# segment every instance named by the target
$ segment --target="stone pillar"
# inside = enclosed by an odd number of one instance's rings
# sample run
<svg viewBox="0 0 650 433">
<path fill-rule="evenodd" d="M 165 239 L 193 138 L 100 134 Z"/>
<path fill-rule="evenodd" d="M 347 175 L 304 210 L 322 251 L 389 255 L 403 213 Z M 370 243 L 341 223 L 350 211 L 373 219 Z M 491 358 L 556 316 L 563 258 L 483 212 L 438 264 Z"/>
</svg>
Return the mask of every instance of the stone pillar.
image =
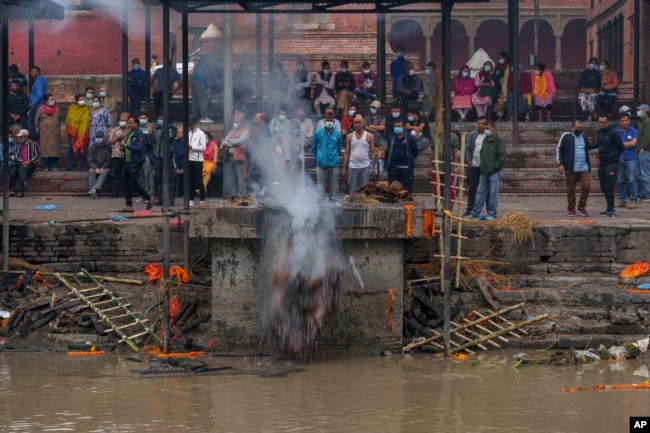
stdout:
<svg viewBox="0 0 650 433">
<path fill-rule="evenodd" d="M 468 34 L 468 43 L 469 55 L 470 57 L 474 54 L 475 50 L 474 42 L 475 34 L 473 31 L 472 33 Z"/>
<path fill-rule="evenodd" d="M 555 60 L 555 70 L 561 70 L 562 66 L 561 65 L 561 35 L 556 35 L 555 54 L 556 59 Z"/>
</svg>

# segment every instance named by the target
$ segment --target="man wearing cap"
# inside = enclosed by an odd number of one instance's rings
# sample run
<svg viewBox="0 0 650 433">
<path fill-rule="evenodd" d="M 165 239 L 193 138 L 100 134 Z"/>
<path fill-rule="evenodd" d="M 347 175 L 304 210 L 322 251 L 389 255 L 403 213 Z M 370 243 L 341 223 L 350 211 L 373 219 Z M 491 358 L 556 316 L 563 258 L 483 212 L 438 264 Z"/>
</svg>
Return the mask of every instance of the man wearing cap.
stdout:
<svg viewBox="0 0 650 433">
<path fill-rule="evenodd" d="M 311 152 L 314 157 L 317 171 L 317 180 L 319 189 L 322 193 L 326 193 L 329 185 L 330 196 L 334 196 L 338 194 L 339 190 L 339 157 L 342 141 L 341 133 L 334 128 L 334 113 L 332 109 L 327 109 L 324 118 L 324 127 L 316 130 L 311 142 Z"/>
<path fill-rule="evenodd" d="M 642 201 L 650 201 L 650 119 L 648 115 L 650 108 L 647 104 L 642 104 L 637 109 L 637 114 L 640 118 L 638 132 L 637 150 L 638 154 L 637 156 L 639 171 L 639 178 L 641 187 L 641 191 L 638 198 Z"/>
<path fill-rule="evenodd" d="M 380 147 L 386 150 L 387 142 L 385 135 L 386 129 L 385 119 L 381 112 L 381 101 L 375 100 L 370 105 L 370 113 L 365 118 L 365 130 L 373 134 L 375 145 L 376 147 Z"/>
<path fill-rule="evenodd" d="M 88 152 L 87 159 L 89 167 L 89 186 L 90 188 L 88 193 L 91 198 L 96 199 L 98 192 L 103 186 L 110 172 L 111 156 L 111 147 L 102 131 L 97 131 L 93 140 L 89 147 Z"/>
<path fill-rule="evenodd" d="M 28 130 L 23 129 L 18 132 L 16 139 L 16 145 L 15 156 L 19 167 L 18 170 L 19 177 L 17 185 L 17 197 L 24 197 L 24 192 L 26 187 L 26 183 L 29 178 L 34 173 L 40 154 L 38 146 L 36 142 L 29 139 L 30 135 Z"/>
<path fill-rule="evenodd" d="M 331 72 L 329 62 L 325 60 L 322 63 L 322 70 L 319 72 L 314 74 L 316 79 L 316 87 L 314 93 L 313 107 L 316 114 L 322 116 L 325 108 L 333 109 L 336 102 L 334 97 L 335 79 L 334 74 Z"/>
<path fill-rule="evenodd" d="M 312 104 L 310 104 L 311 98 L 311 94 L 312 74 L 305 66 L 305 61 L 299 57 L 296 62 L 296 69 L 291 78 L 292 94 L 292 99 L 295 107 L 299 107 L 306 108 Z"/>
<path fill-rule="evenodd" d="M 376 92 L 377 94 L 378 77 L 376 72 L 371 71 L 369 62 L 365 60 L 362 64 L 362 71 L 357 75 L 355 85 L 355 93 L 357 97 L 366 97 L 370 103 L 377 98 Z"/>
<path fill-rule="evenodd" d="M 619 199 L 616 203 L 616 207 L 626 207 L 630 209 L 637 209 L 637 183 L 635 174 L 637 162 L 637 156 L 636 145 L 638 137 L 638 132 L 635 128 L 631 126 L 631 115 L 626 112 L 621 114 L 619 121 L 619 126 L 616 130 L 619 134 L 625 149 L 620 155 L 618 175 Z"/>
<path fill-rule="evenodd" d="M 439 76 L 436 70 L 436 64 L 430 61 L 425 64 L 424 72 L 421 77 L 423 94 L 423 110 L 425 114 L 425 120 L 429 120 L 431 115 L 434 111 L 436 106 L 435 102 L 439 83 Z"/>
</svg>

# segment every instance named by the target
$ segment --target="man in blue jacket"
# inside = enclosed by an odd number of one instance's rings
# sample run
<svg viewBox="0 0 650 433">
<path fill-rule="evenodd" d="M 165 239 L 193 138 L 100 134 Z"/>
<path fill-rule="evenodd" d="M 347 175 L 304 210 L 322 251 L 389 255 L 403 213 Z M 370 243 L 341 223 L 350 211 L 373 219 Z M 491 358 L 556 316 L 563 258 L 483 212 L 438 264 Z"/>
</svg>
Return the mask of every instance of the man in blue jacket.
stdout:
<svg viewBox="0 0 650 433">
<path fill-rule="evenodd" d="M 414 179 L 414 161 L 418 154 L 418 149 L 415 137 L 411 133 L 405 134 L 404 121 L 400 118 L 395 118 L 392 134 L 389 139 L 388 147 L 386 157 L 386 168 L 388 171 L 388 180 L 389 184 L 396 180 L 401 182 L 403 189 L 411 193 Z"/>
<path fill-rule="evenodd" d="M 148 134 L 143 133 L 138 126 L 138 121 L 135 116 L 130 116 L 127 121 L 127 127 L 128 132 L 125 141 L 125 147 L 124 151 L 125 155 L 124 165 L 125 187 L 125 197 L 126 207 L 120 212 L 133 213 L 132 200 L 133 191 L 139 193 L 145 200 L 147 204 L 146 209 L 150 210 L 153 206 L 155 202 L 155 197 L 149 194 L 143 186 L 139 182 L 139 177 L 145 157 L 145 150 L 148 145 Z"/>
<path fill-rule="evenodd" d="M 588 151 L 597 148 L 597 144 L 590 145 L 587 136 L 583 134 L 583 126 L 581 121 L 577 119 L 573 121 L 570 132 L 564 133 L 561 137 L 557 147 L 556 155 L 556 159 L 558 166 L 558 172 L 566 176 L 568 211 L 569 217 L 574 217 L 577 215 L 585 217 L 589 216 L 586 207 L 590 191 L 590 179 L 589 174 L 591 169 Z M 580 196 L 576 213 L 576 196 L 575 192 L 577 183 L 580 185 Z"/>
<path fill-rule="evenodd" d="M 37 66 L 33 66 L 30 71 L 30 75 L 32 79 L 32 85 L 30 93 L 29 101 L 28 124 L 30 135 L 34 140 L 38 140 L 38 136 L 36 132 L 35 119 L 37 109 L 44 104 L 44 98 L 47 93 L 47 83 L 45 78 L 41 74 L 41 69 Z"/>
<path fill-rule="evenodd" d="M 311 143 L 311 152 L 315 159 L 317 174 L 317 180 L 319 188 L 323 193 L 327 193 L 327 185 L 329 189 L 330 196 L 338 195 L 339 189 L 339 175 L 340 157 L 339 155 L 342 143 L 342 134 L 334 128 L 334 113 L 332 109 L 326 109 L 324 119 L 324 127 L 316 131 L 313 136 Z"/>
</svg>

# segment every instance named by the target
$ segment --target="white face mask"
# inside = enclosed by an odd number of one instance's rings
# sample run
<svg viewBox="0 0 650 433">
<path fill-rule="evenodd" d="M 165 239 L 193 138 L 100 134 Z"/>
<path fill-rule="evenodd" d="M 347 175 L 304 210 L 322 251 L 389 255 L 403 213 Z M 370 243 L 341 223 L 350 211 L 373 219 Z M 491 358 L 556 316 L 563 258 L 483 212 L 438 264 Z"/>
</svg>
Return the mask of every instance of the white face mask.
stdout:
<svg viewBox="0 0 650 433">
<path fill-rule="evenodd" d="M 234 124 L 233 122 L 233 128 L 236 129 L 237 129 L 239 125 L 237 125 L 239 124 L 235 122 Z"/>
<path fill-rule="evenodd" d="M 500 64 L 504 64 L 505 63 L 505 59 L 501 58 L 498 60 Z"/>
<path fill-rule="evenodd" d="M 279 115 L 278 118 L 280 121 L 285 121 L 287 117 L 285 116 L 287 115 Z"/>
<path fill-rule="evenodd" d="M 365 69 L 363 70 L 364 74 L 368 74 L 370 73 L 370 69 Z"/>
<path fill-rule="evenodd" d="M 410 69 L 409 71 L 409 75 L 411 75 L 411 76 L 415 75 L 415 71 L 414 69 Z"/>
<path fill-rule="evenodd" d="M 85 100 L 80 100 L 79 102 L 78 100 L 78 105 L 81 106 L 85 106 Z"/>
<path fill-rule="evenodd" d="M 425 68 L 424 72 L 426 73 L 424 74 L 430 74 L 430 68 Z"/>
<path fill-rule="evenodd" d="M 334 125 L 334 122 L 332 121 L 325 121 L 324 124 L 325 128 L 330 129 L 332 129 Z"/>
<path fill-rule="evenodd" d="M 463 71 L 462 74 L 462 76 L 466 78 L 469 77 L 469 72 Z"/>
<path fill-rule="evenodd" d="M 398 118 L 400 115 L 400 113 L 398 112 L 392 112 L 392 117 L 394 118 Z"/>
<path fill-rule="evenodd" d="M 126 125 L 126 121 L 119 121 L 119 124 L 120 128 L 124 128 Z"/>
</svg>

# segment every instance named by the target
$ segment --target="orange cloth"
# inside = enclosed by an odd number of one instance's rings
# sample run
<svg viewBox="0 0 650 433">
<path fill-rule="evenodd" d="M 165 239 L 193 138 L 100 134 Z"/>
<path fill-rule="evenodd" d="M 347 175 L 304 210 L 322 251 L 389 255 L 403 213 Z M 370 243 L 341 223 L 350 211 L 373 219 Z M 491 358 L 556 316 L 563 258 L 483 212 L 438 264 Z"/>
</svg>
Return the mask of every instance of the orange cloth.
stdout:
<svg viewBox="0 0 650 433">
<path fill-rule="evenodd" d="M 539 96 L 543 99 L 548 96 L 548 91 L 545 74 L 543 73 L 539 75 L 535 75 L 534 80 L 533 95 Z"/>
</svg>

